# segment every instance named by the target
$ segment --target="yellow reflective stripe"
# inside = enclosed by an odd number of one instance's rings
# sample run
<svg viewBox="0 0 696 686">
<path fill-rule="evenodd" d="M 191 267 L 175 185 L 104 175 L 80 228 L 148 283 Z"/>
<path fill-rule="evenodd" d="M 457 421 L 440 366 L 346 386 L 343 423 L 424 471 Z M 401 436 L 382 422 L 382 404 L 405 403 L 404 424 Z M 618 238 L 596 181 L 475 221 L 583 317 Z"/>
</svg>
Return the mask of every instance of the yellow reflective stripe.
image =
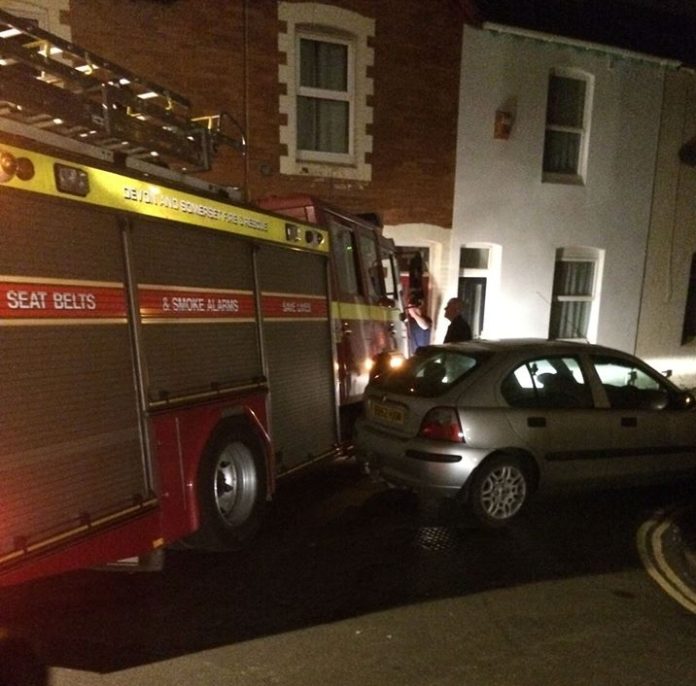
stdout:
<svg viewBox="0 0 696 686">
<path fill-rule="evenodd" d="M 271 215 L 245 207 L 226 203 L 115 173 L 3 144 L 0 149 L 17 157 L 26 157 L 34 164 L 35 175 L 30 180 L 21 180 L 15 176 L 1 184 L 17 189 L 108 208 L 213 229 L 247 237 L 263 239 L 291 247 L 307 249 L 315 252 L 328 253 L 328 232 L 318 227 Z M 59 192 L 56 186 L 54 171 L 55 162 L 87 172 L 89 179 L 89 193 L 85 197 Z M 293 224 L 323 237 L 322 244 L 309 244 L 304 240 L 293 242 L 287 240 L 285 230 L 287 222 Z"/>
<path fill-rule="evenodd" d="M 375 305 L 369 305 L 358 303 L 347 303 L 334 300 L 331 304 L 331 313 L 332 319 L 357 320 L 370 320 L 383 322 L 398 321 L 400 312 L 397 308 L 391 308 Z"/>
</svg>

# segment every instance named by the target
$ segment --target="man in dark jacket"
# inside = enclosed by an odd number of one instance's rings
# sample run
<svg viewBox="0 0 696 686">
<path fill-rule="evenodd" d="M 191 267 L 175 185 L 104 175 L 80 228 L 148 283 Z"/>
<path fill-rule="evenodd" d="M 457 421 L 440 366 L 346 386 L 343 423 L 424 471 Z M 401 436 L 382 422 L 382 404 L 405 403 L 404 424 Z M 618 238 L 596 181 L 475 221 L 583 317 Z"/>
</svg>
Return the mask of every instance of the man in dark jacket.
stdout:
<svg viewBox="0 0 696 686">
<path fill-rule="evenodd" d="M 463 312 L 464 304 L 462 300 L 458 298 L 451 298 L 447 303 L 444 310 L 445 316 L 450 322 L 444 340 L 445 343 L 467 341 L 472 339 L 471 329 L 468 322 L 464 318 L 462 312 Z"/>
</svg>

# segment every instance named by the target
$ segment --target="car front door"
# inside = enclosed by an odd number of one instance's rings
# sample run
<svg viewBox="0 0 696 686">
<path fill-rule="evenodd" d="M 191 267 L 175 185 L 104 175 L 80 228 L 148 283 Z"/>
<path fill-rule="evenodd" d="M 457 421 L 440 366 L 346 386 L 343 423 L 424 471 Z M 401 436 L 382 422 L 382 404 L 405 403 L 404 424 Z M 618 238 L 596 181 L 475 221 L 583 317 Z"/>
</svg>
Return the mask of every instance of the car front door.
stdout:
<svg viewBox="0 0 696 686">
<path fill-rule="evenodd" d="M 613 440 L 606 456 L 606 472 L 610 479 L 636 478 L 642 481 L 669 475 L 693 467 L 696 462 L 694 419 L 677 401 L 675 390 L 658 374 L 635 359 L 603 354 L 590 356 L 591 366 L 600 381 L 602 391 L 606 396 L 606 406 L 597 411 L 609 419 Z"/>
</svg>

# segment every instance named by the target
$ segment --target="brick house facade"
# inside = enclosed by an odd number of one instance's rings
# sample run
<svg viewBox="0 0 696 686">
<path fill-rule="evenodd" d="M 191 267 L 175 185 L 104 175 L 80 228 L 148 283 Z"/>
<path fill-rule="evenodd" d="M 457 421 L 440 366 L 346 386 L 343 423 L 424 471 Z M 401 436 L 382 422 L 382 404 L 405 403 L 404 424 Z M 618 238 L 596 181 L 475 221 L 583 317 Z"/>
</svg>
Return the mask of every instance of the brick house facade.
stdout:
<svg viewBox="0 0 696 686">
<path fill-rule="evenodd" d="M 248 199 L 306 191 L 353 212 L 377 212 L 386 224 L 425 223 L 445 228 L 451 227 L 454 176 L 460 54 L 464 9 L 453 0 L 380 0 L 327 0 L 323 3 L 303 3 L 266 0 L 71 0 L 69 12 L 64 13 L 74 42 L 188 97 L 198 115 L 228 112 L 245 131 L 248 144 L 246 159 L 228 152 L 222 153 L 209 177 L 213 181 L 245 187 Z M 282 173 L 281 160 L 288 155 L 288 146 L 281 138 L 289 123 L 280 99 L 288 94 L 282 75 L 288 61 L 288 22 L 281 19 L 283 14 L 304 17 L 303 27 L 317 21 L 322 31 L 332 16 L 355 18 L 371 27 L 361 46 L 371 53 L 364 65 L 357 64 L 355 78 L 371 82 L 361 101 L 354 103 L 357 112 L 366 105 L 369 111 L 362 128 L 354 133 L 359 142 L 367 138 L 371 143 L 356 162 L 369 170 L 368 178 L 346 178 L 343 165 L 326 165 L 317 172 L 313 166 L 296 166 L 297 173 Z"/>
</svg>

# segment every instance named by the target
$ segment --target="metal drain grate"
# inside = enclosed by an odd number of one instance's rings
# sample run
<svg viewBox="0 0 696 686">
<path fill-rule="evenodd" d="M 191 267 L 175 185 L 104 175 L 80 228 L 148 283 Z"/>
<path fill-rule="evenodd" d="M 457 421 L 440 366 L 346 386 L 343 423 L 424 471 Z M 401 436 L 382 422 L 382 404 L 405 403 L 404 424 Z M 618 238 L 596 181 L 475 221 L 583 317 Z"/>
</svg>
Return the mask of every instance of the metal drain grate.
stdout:
<svg viewBox="0 0 696 686">
<path fill-rule="evenodd" d="M 457 546 L 457 541 L 456 530 L 450 527 L 438 526 L 429 526 L 425 527 L 419 527 L 416 533 L 415 544 L 420 549 L 437 552 L 451 549 Z"/>
</svg>

